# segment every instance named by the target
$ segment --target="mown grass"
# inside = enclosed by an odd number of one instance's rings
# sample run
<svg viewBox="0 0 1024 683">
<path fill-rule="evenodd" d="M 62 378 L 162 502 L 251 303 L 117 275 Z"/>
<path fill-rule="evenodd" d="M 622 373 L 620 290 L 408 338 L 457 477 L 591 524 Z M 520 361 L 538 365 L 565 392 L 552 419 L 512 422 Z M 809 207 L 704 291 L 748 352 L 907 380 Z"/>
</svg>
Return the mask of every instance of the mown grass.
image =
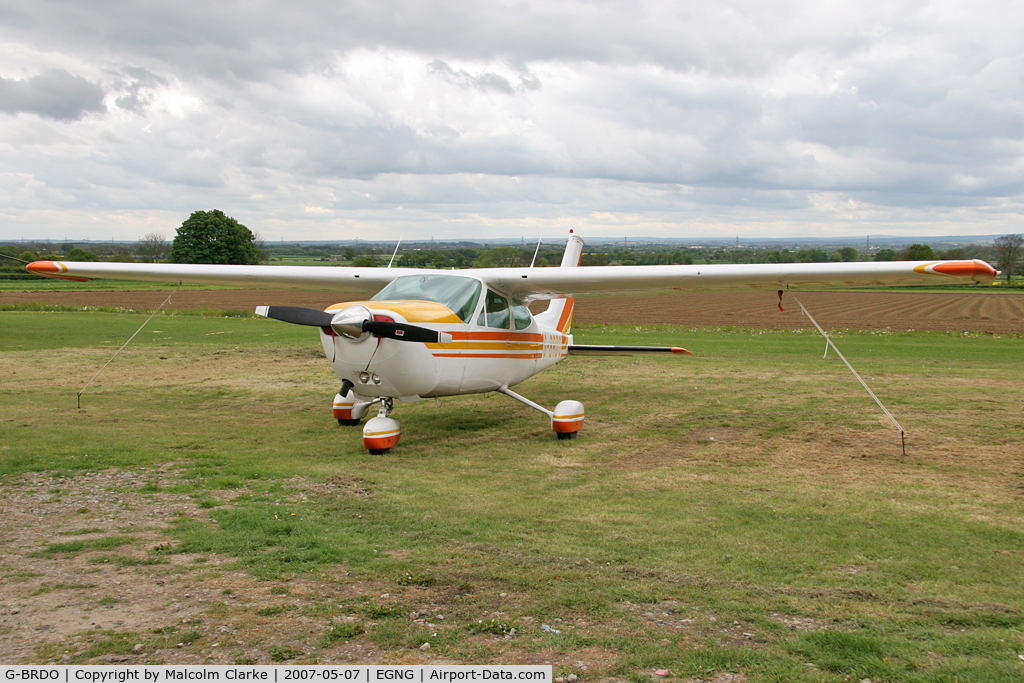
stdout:
<svg viewBox="0 0 1024 683">
<path fill-rule="evenodd" d="M 580 343 L 681 344 L 698 354 L 695 358 L 572 358 L 516 389 L 543 405 L 578 396 L 588 407 L 587 427 L 573 443 L 554 440 L 544 419 L 502 396 L 487 395 L 399 406 L 404 442 L 386 457 L 364 452 L 357 431 L 337 426 L 328 413 L 336 382 L 307 329 L 254 319 L 168 317 L 84 397 L 83 411 L 74 409 L 74 391 L 138 325 L 138 316 L 110 313 L 0 313 L 0 364 L 18 379 L 0 386 L 0 475 L 13 478 L 26 471 L 77 472 L 175 463 L 182 483 L 161 492 L 193 495 L 208 518 L 178 517 L 170 543 L 153 557 L 186 552 L 231 556 L 258 578 L 333 576 L 342 567 L 353 579 L 425 594 L 446 604 L 447 619 L 431 628 L 409 621 L 407 603 L 351 601 L 341 606 L 360 616 L 360 625 L 321 629 L 309 649 L 360 637 L 387 649 L 415 648 L 428 641 L 439 656 L 474 661 L 497 659 L 509 652 L 606 653 L 600 674 L 643 680 L 656 667 L 687 677 L 737 670 L 752 680 L 1009 680 L 1020 678 L 1024 625 L 1024 532 L 1022 524 L 1021 338 L 969 334 L 844 332 L 834 340 L 908 428 L 908 451 L 836 358 L 822 359 L 823 341 L 810 333 L 593 326 L 577 331 Z M 325 487 L 304 497 L 293 495 L 303 480 L 320 485 L 333 479 L 359 480 L 365 496 Z M 305 655 L 291 647 L 275 652 L 282 662 Z M 86 550 L 87 539 L 78 550 L 48 547 L 49 556 Z"/>
</svg>

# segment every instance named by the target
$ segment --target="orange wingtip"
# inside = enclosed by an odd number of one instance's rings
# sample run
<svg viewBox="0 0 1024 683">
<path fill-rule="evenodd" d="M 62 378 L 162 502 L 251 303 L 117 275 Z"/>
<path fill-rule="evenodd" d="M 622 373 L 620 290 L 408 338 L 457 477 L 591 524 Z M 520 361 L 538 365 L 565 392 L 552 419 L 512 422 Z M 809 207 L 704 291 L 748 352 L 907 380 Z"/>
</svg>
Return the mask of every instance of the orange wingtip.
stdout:
<svg viewBox="0 0 1024 683">
<path fill-rule="evenodd" d="M 67 267 L 58 262 L 48 261 L 37 261 L 31 263 L 26 266 L 27 271 L 34 274 L 45 277 L 72 281 L 85 282 L 90 280 L 87 278 L 70 276 L 60 274 L 67 272 Z"/>
<path fill-rule="evenodd" d="M 682 355 L 694 355 L 693 353 L 684 348 L 678 347 L 672 347 L 672 353 Z"/>
<path fill-rule="evenodd" d="M 981 277 L 986 279 L 990 278 L 994 279 L 998 273 L 992 266 L 983 261 L 975 259 L 970 261 L 952 261 L 935 264 L 932 268 L 933 271 L 949 275 L 965 277 Z"/>
<path fill-rule="evenodd" d="M 937 273 L 956 277 L 969 278 L 979 281 L 994 280 L 998 273 L 993 267 L 984 261 L 977 259 L 972 260 L 957 260 L 923 264 L 914 268 L 915 272 L 926 273 Z"/>
</svg>

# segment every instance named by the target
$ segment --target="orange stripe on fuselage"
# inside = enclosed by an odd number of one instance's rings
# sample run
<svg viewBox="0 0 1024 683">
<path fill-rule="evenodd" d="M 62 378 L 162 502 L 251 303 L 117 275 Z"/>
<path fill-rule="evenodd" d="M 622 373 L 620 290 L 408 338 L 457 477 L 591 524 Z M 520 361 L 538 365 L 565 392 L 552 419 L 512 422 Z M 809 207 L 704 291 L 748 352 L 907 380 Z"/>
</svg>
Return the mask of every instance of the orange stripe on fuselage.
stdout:
<svg viewBox="0 0 1024 683">
<path fill-rule="evenodd" d="M 447 333 L 452 334 L 453 340 L 464 341 L 498 341 L 503 342 L 507 341 L 518 342 L 543 342 L 544 338 L 544 334 L 529 333 L 493 332 L 469 331 L 461 331 L 455 330 Z"/>
</svg>

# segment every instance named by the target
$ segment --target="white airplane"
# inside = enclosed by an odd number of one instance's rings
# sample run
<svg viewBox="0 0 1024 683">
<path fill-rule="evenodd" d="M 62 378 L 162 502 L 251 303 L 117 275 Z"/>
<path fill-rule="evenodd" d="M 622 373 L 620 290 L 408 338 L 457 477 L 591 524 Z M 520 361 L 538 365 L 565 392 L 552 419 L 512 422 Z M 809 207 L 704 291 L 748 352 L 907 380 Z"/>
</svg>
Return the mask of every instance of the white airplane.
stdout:
<svg viewBox="0 0 1024 683">
<path fill-rule="evenodd" d="M 509 389 L 572 354 L 615 354 L 641 352 L 693 354 L 680 347 L 623 347 L 575 345 L 570 331 L 575 294 L 657 289 L 772 289 L 783 290 L 809 287 L 929 283 L 957 280 L 991 283 L 999 273 L 984 261 L 862 262 L 790 264 L 580 267 L 583 240 L 571 231 L 560 268 L 505 268 L 454 270 L 330 267 L 156 264 L 36 261 L 26 269 L 41 276 L 82 281 L 95 278 L 182 282 L 326 290 L 364 299 L 335 304 L 324 310 L 260 305 L 258 315 L 318 328 L 324 351 L 342 385 L 333 402 L 333 414 L 342 425 L 358 425 L 374 404 L 378 414 L 363 425 L 363 444 L 372 453 L 385 453 L 400 441 L 400 423 L 391 416 L 396 398 L 405 403 L 427 398 L 498 391 L 547 415 L 558 438 L 574 438 L 584 424 L 584 405 L 576 400 L 563 400 L 551 411 Z M 546 311 L 533 316 L 526 303 L 544 299 L 551 300 Z"/>
</svg>

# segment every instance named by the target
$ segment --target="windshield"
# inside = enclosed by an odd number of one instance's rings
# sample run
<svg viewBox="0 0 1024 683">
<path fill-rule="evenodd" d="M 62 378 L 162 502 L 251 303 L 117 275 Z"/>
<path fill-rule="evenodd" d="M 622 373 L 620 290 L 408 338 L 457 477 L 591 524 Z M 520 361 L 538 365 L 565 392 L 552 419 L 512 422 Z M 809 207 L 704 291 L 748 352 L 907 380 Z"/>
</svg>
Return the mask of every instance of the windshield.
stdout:
<svg viewBox="0 0 1024 683">
<path fill-rule="evenodd" d="M 480 282 L 474 279 L 464 277 L 434 274 L 404 276 L 397 278 L 370 300 L 400 300 L 404 299 L 432 301 L 446 306 L 465 322 L 472 316 L 480 296 L 481 288 Z"/>
</svg>

